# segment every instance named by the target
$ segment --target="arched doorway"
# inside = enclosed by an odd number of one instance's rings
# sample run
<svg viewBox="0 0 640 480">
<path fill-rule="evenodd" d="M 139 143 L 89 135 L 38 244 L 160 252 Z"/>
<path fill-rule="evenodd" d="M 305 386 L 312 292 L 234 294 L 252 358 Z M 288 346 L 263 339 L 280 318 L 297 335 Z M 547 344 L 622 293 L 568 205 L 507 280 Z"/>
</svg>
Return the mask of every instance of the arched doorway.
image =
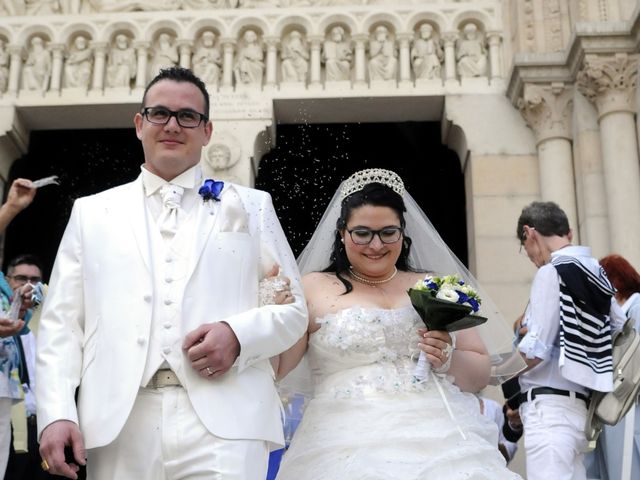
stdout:
<svg viewBox="0 0 640 480">
<path fill-rule="evenodd" d="M 271 193 L 279 217 L 295 254 L 300 253 L 313 232 L 333 194 L 341 181 L 357 170 L 376 167 L 392 169 L 403 177 L 407 189 L 424 210 L 449 246 L 463 262 L 467 264 L 468 254 L 466 225 L 464 180 L 460 161 L 454 152 L 441 143 L 441 126 L 439 122 L 397 122 L 397 123 L 297 124 L 278 125 L 276 147 L 261 158 L 255 186 Z"/>
</svg>

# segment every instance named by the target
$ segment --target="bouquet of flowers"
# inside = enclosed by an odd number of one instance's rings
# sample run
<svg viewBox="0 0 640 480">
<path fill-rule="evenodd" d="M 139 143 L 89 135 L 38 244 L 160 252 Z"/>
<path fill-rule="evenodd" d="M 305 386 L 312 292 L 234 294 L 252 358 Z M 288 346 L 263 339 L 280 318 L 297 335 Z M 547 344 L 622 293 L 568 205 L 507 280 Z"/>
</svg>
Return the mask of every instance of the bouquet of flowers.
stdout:
<svg viewBox="0 0 640 480">
<path fill-rule="evenodd" d="M 457 275 L 449 275 L 440 277 L 427 274 L 424 279 L 417 282 L 408 292 L 413 306 L 418 313 L 429 330 L 440 330 L 451 332 L 479 325 L 486 322 L 487 318 L 472 314 L 480 309 L 481 300 L 476 291 L 468 285 Z M 425 354 L 421 352 L 415 374 L 417 380 L 424 380 L 427 375 L 427 362 Z"/>
<path fill-rule="evenodd" d="M 485 322 L 486 318 L 470 314 L 480 309 L 481 300 L 476 291 L 468 285 L 457 275 L 450 275 L 441 277 L 426 275 L 424 279 L 420 280 L 408 291 L 412 304 L 421 317 L 428 329 L 433 330 L 444 330 L 450 332 L 479 325 Z"/>
</svg>

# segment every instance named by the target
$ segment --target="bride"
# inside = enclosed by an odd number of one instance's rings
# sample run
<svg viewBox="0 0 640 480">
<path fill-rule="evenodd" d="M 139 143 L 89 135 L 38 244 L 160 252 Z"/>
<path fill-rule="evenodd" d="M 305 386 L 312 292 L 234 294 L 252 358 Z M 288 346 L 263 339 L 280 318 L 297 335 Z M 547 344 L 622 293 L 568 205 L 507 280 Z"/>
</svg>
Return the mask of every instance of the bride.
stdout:
<svg viewBox="0 0 640 480">
<path fill-rule="evenodd" d="M 408 195 L 399 176 L 388 170 L 370 169 L 356 173 L 343 183 L 300 260 L 310 319 L 307 335 L 291 349 L 280 355 L 277 370 L 280 379 L 294 368 L 306 350 L 315 391 L 281 465 L 277 480 L 394 479 L 516 479 L 521 478 L 507 469 L 498 448 L 497 426 L 481 415 L 477 398 L 473 394 L 487 385 L 490 376 L 491 358 L 476 328 L 459 331 L 456 338 L 444 331 L 427 331 L 410 303 L 407 290 L 423 277 L 414 267 L 426 268 L 439 274 L 460 273 L 468 282 L 474 279 L 449 250 L 418 207 Z M 422 350 L 433 369 L 424 381 L 416 381 L 416 360 Z M 411 235 L 421 243 L 413 254 Z M 410 209 L 406 214 L 405 199 Z"/>
</svg>

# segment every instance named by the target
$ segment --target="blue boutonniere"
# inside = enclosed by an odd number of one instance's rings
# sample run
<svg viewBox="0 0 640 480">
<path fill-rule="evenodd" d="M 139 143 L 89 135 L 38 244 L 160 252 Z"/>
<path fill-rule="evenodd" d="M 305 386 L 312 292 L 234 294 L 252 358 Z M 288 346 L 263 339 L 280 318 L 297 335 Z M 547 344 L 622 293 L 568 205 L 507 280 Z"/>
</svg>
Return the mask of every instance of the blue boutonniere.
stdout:
<svg viewBox="0 0 640 480">
<path fill-rule="evenodd" d="M 206 179 L 203 184 L 200 188 L 198 192 L 201 197 L 202 195 L 203 201 L 211 200 L 218 201 L 220 200 L 220 195 L 224 187 L 224 181 L 216 181 L 212 179 Z"/>
</svg>

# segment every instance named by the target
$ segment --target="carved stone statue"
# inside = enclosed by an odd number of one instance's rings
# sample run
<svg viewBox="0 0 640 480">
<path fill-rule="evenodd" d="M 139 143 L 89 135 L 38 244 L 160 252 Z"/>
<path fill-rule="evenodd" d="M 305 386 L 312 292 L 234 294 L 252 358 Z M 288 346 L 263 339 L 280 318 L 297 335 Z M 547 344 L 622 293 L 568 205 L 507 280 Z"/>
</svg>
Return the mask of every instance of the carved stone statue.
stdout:
<svg viewBox="0 0 640 480">
<path fill-rule="evenodd" d="M 9 76 L 10 56 L 6 48 L 5 41 L 0 37 L 0 94 L 6 91 L 8 84 Z"/>
<path fill-rule="evenodd" d="M 485 47 L 481 37 L 478 33 L 477 26 L 472 23 L 468 23 L 463 29 L 463 38 L 459 41 L 456 56 L 458 74 L 462 77 L 475 77 L 486 75 L 487 56 Z"/>
<path fill-rule="evenodd" d="M 345 40 L 345 33 L 343 27 L 339 26 L 335 26 L 331 29 L 329 37 L 323 44 L 323 60 L 325 64 L 326 80 L 333 81 L 349 80 L 351 75 L 351 67 L 353 52 L 350 42 Z"/>
<path fill-rule="evenodd" d="M 243 40 L 240 43 L 235 62 L 234 73 L 235 79 L 237 84 L 254 84 L 261 85 L 264 71 L 264 53 L 262 47 L 258 41 L 258 36 L 254 30 L 246 30 L 243 36 Z"/>
<path fill-rule="evenodd" d="M 419 29 L 420 35 L 415 41 L 411 53 L 411 61 L 416 79 L 432 79 L 441 77 L 441 63 L 443 59 L 443 51 L 438 40 L 433 35 L 433 27 L 427 23 L 423 23 Z"/>
<path fill-rule="evenodd" d="M 39 36 L 34 36 L 31 40 L 31 47 L 23 68 L 22 81 L 22 85 L 24 89 L 34 91 L 45 91 L 48 89 L 52 65 L 51 54 L 45 47 L 43 38 Z"/>
<path fill-rule="evenodd" d="M 201 36 L 200 44 L 193 55 L 192 62 L 194 73 L 207 84 L 214 85 L 218 84 L 221 71 L 222 61 L 222 56 L 220 50 L 216 45 L 216 36 L 214 32 L 210 31 L 204 31 Z"/>
<path fill-rule="evenodd" d="M 70 50 L 65 63 L 64 76 L 67 87 L 73 87 L 88 88 L 90 83 L 93 63 L 93 52 L 89 47 L 87 38 L 81 35 L 75 38 L 73 46 Z"/>
<path fill-rule="evenodd" d="M 179 55 L 177 47 L 173 43 L 171 36 L 167 33 L 161 33 L 158 38 L 158 40 L 153 53 L 153 61 L 151 67 L 151 73 L 153 77 L 162 69 L 177 66 L 179 59 Z"/>
<path fill-rule="evenodd" d="M 395 79 L 396 74 L 397 62 L 396 56 L 397 54 L 394 41 L 390 39 L 388 30 L 384 25 L 379 25 L 375 30 L 373 39 L 370 41 L 369 50 L 370 54 L 369 67 L 369 76 L 370 80 L 388 80 Z"/>
<path fill-rule="evenodd" d="M 289 33 L 288 37 L 282 46 L 281 57 L 282 80 L 285 82 L 302 82 L 306 81 L 307 74 L 309 66 L 309 50 L 300 32 L 295 29 Z"/>
<path fill-rule="evenodd" d="M 129 87 L 136 74 L 136 67 L 137 63 L 134 48 L 130 46 L 129 38 L 124 34 L 118 34 L 115 39 L 114 43 L 109 52 L 107 70 L 106 83 L 108 87 Z"/>
</svg>

